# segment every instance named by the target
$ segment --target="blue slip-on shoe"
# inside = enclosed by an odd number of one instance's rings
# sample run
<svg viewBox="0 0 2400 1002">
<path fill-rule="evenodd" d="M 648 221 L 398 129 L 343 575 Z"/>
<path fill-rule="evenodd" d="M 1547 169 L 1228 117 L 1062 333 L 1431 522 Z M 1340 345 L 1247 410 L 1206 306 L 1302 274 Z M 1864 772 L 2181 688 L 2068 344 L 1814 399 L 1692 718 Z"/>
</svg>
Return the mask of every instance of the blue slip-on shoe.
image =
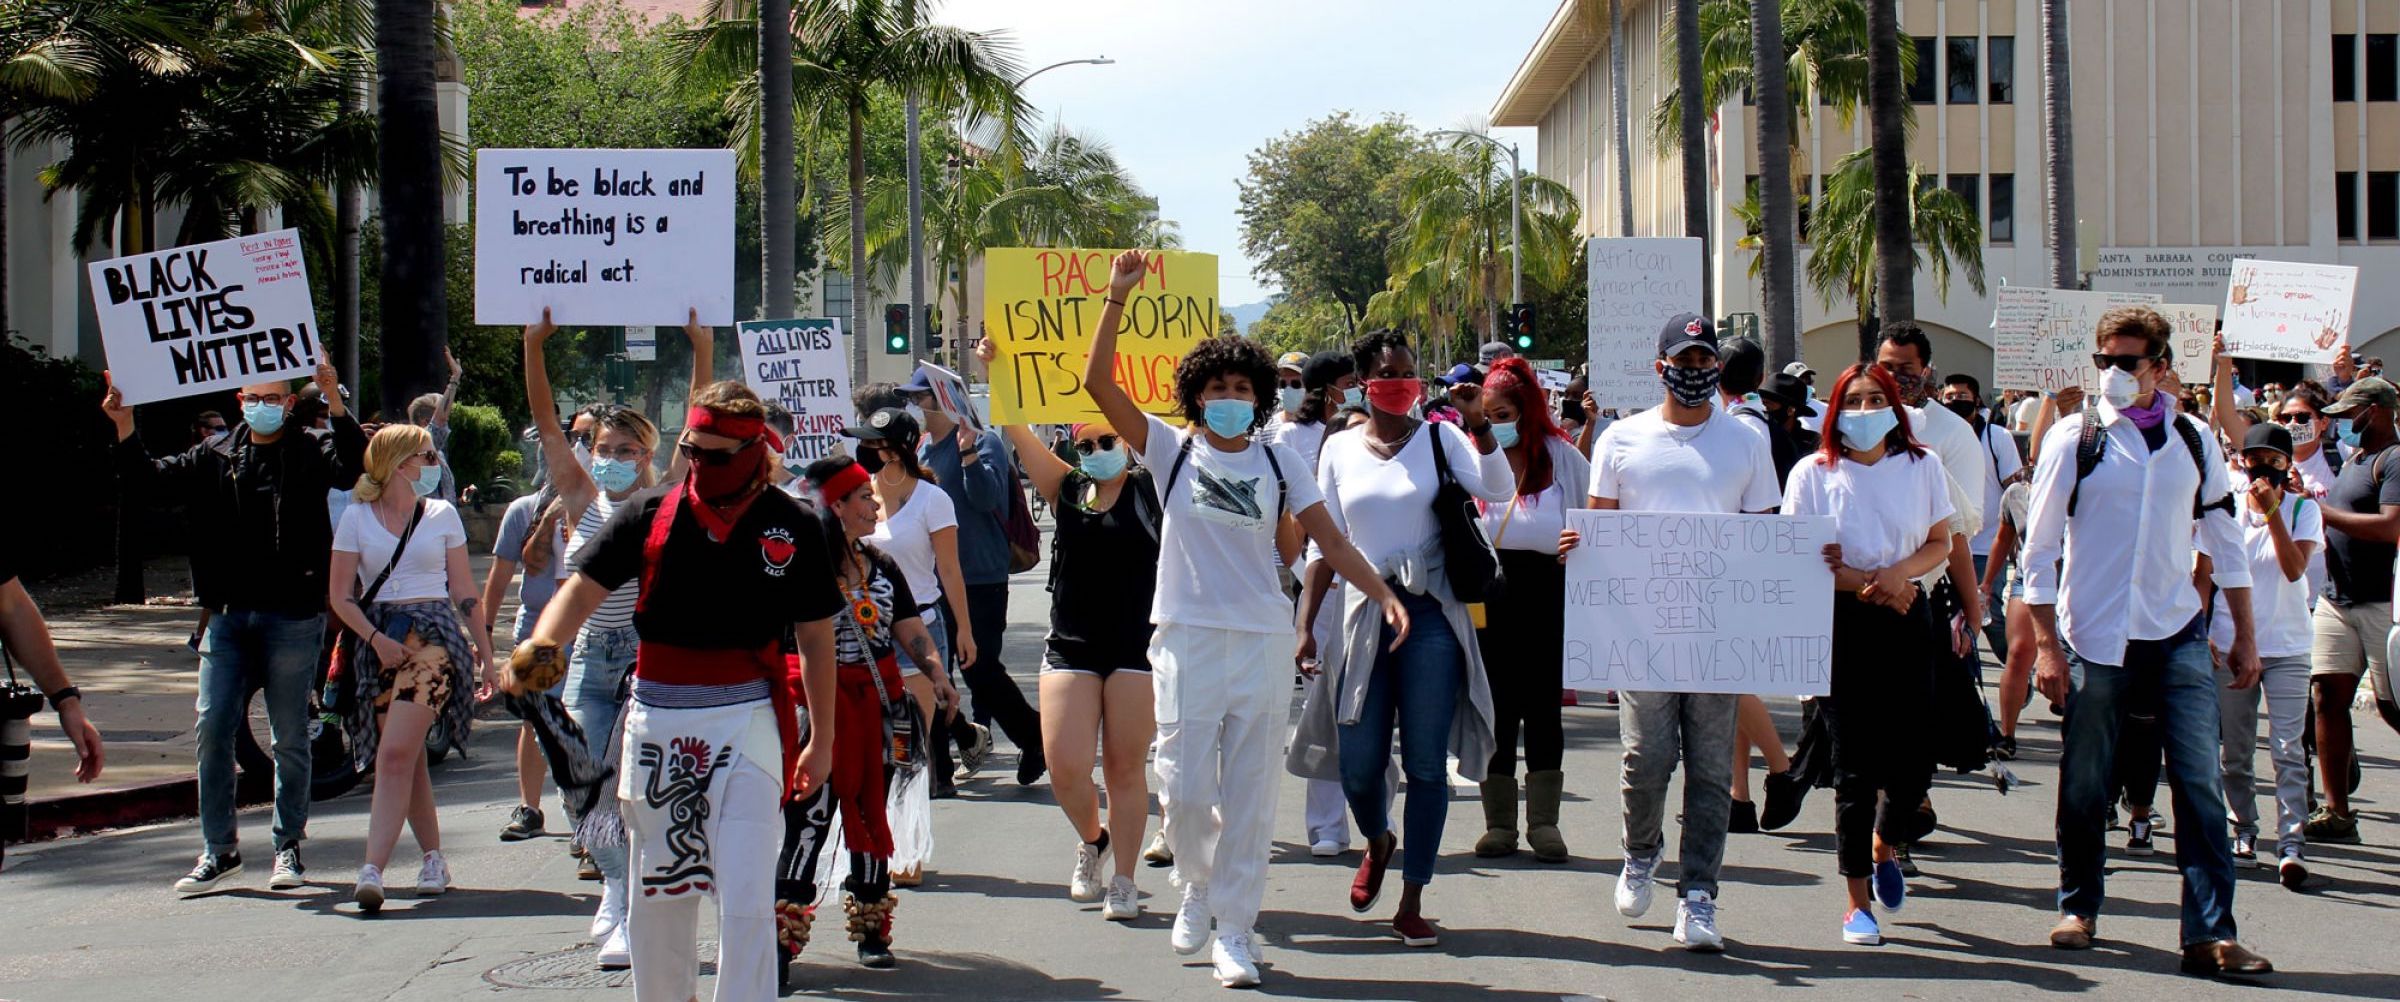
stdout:
<svg viewBox="0 0 2400 1002">
<path fill-rule="evenodd" d="M 1872 890 L 1877 901 L 1887 911 L 1896 913 L 1903 908 L 1906 898 L 1906 886 L 1904 873 L 1896 860 L 1876 862 L 1871 879 Z"/>
</svg>

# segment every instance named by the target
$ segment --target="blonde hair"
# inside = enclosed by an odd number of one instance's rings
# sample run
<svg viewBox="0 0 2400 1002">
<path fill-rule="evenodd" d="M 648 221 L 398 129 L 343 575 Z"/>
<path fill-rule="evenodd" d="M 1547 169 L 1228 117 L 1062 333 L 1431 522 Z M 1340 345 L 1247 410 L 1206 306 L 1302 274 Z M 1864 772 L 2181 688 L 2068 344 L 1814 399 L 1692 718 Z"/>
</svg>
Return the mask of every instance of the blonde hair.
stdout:
<svg viewBox="0 0 2400 1002">
<path fill-rule="evenodd" d="M 767 411 L 764 404 L 750 387 L 740 381 L 722 380 L 703 387 L 691 397 L 691 406 L 702 407 L 729 417 L 767 417 Z"/>
<path fill-rule="evenodd" d="M 358 502 L 374 502 L 380 498 L 395 470 L 403 461 L 432 447 L 432 437 L 427 430 L 412 424 L 388 424 L 378 431 L 369 442 L 364 454 L 364 468 L 352 493 Z"/>
<path fill-rule="evenodd" d="M 596 451 L 598 433 L 602 430 L 614 430 L 634 437 L 647 453 L 655 454 L 660 438 L 659 428 L 652 420 L 635 408 L 613 405 L 595 416 L 593 444 Z M 645 489 L 653 485 L 656 477 L 654 462 L 650 458 L 641 463 L 635 489 Z"/>
</svg>

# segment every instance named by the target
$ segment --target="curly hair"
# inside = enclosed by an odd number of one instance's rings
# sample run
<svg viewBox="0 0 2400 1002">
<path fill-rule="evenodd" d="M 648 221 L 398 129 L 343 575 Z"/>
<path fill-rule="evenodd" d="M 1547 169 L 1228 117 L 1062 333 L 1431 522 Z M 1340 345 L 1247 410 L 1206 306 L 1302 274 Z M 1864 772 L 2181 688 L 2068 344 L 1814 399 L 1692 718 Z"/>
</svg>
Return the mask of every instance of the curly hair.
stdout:
<svg viewBox="0 0 2400 1002">
<path fill-rule="evenodd" d="M 1258 342 L 1239 336 L 1222 335 L 1200 340 L 1176 366 L 1175 391 L 1184 416 L 1195 425 L 1204 425 L 1204 407 L 1201 395 L 1211 381 L 1220 377 L 1244 377 L 1250 382 L 1254 406 L 1252 430 L 1266 423 L 1276 404 L 1276 395 L 1264 391 L 1278 384 L 1274 360 Z"/>
<path fill-rule="evenodd" d="M 1361 381 L 1368 379 L 1377 359 L 1387 351 L 1398 350 L 1414 353 L 1407 336 L 1396 329 L 1387 328 L 1371 332 L 1356 341 L 1352 349 L 1354 370 Z"/>
</svg>

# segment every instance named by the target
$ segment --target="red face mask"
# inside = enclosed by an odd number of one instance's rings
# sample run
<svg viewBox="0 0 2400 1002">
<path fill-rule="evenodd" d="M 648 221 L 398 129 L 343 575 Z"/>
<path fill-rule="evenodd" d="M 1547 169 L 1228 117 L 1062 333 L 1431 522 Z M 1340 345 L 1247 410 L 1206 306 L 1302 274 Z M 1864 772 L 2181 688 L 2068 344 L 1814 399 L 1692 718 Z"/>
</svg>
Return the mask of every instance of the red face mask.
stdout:
<svg viewBox="0 0 2400 1002">
<path fill-rule="evenodd" d="M 702 500 L 721 504 L 734 500 L 761 480 L 768 452 L 762 443 L 754 442 L 741 450 L 729 461 L 721 465 L 695 461 L 691 467 L 694 486 Z"/>
<path fill-rule="evenodd" d="M 1377 409 L 1392 414 L 1405 414 L 1422 399 L 1423 385 L 1419 380 L 1411 378 L 1392 378 L 1388 379 L 1370 379 L 1365 381 L 1364 393 L 1370 404 Z"/>
</svg>

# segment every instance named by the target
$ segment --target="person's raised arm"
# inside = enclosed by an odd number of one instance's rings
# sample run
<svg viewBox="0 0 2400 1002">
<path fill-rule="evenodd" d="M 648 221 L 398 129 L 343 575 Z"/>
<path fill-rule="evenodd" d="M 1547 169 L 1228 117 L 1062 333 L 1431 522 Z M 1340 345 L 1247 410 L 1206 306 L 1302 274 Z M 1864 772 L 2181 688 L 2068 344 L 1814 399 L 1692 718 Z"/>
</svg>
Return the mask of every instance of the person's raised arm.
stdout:
<svg viewBox="0 0 2400 1002">
<path fill-rule="evenodd" d="M 696 307 L 689 311 L 686 324 L 683 329 L 691 346 L 692 369 L 686 397 L 686 402 L 697 399 L 701 390 L 713 381 L 715 329 L 698 322 Z M 670 449 L 671 459 L 664 483 L 673 484 L 681 483 L 687 475 L 689 462 L 680 448 L 674 448 L 671 443 L 660 443 Z"/>
<path fill-rule="evenodd" d="M 86 717 L 80 692 L 55 698 L 72 686 L 42 614 L 20 579 L 12 577 L 0 584 L 0 640 L 4 640 L 8 650 L 26 665 L 39 692 L 53 698 L 62 729 L 78 754 L 77 781 L 88 783 L 99 776 L 104 766 L 104 750 L 101 735 Z"/>
<path fill-rule="evenodd" d="M 1127 446 L 1137 455 L 1147 452 L 1148 418 L 1115 381 L 1116 341 L 1125 308 L 1125 297 L 1140 283 L 1148 264 L 1148 257 L 1141 249 L 1129 249 L 1118 255 L 1112 265 L 1109 293 L 1101 312 L 1090 349 L 1084 377 L 1084 390 Z"/>
<path fill-rule="evenodd" d="M 463 369 L 451 349 L 445 348 L 444 357 L 449 375 L 448 380 L 438 402 L 435 413 L 429 425 L 447 429 L 450 425 L 448 420 L 463 374 Z"/>
<path fill-rule="evenodd" d="M 1020 465 L 1038 494 L 1049 504 L 1055 506 L 1060 502 L 1060 492 L 1065 479 L 1073 468 L 1041 444 L 1029 427 L 1019 424 L 1001 425 L 1000 430 L 1014 448 Z"/>
<path fill-rule="evenodd" d="M 2234 374 L 2232 359 L 2224 354 L 2223 340 L 2220 333 L 2215 340 L 2212 355 L 2211 418 L 2217 429 L 2231 442 L 2240 443 L 2244 440 L 2251 423 L 2248 417 L 2235 405 L 2233 388 Z"/>
<path fill-rule="evenodd" d="M 546 372 L 545 342 L 558 330 L 545 307 L 541 320 L 525 328 L 523 338 L 524 377 L 529 406 L 540 440 L 551 483 L 565 504 L 568 519 L 579 522 L 584 510 L 599 492 L 587 469 L 578 461 L 559 422 L 556 399 Z"/>
</svg>

